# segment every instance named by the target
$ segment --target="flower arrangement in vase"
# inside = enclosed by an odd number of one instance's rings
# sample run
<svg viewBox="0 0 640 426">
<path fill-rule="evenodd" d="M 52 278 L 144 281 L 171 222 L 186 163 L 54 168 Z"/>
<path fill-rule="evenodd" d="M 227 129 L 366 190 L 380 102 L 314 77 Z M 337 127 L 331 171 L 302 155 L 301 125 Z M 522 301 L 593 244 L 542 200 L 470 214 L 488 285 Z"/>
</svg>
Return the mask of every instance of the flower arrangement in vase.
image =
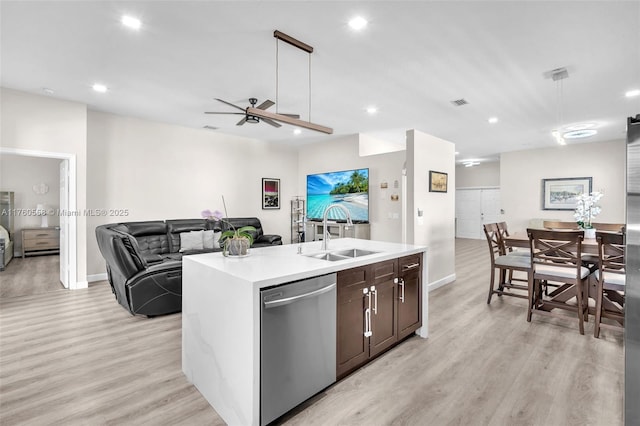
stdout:
<svg viewBox="0 0 640 426">
<path fill-rule="evenodd" d="M 201 212 L 202 217 L 210 220 L 222 222 L 228 224 L 231 229 L 222 232 L 220 239 L 220 245 L 223 249 L 223 256 L 244 256 L 248 255 L 248 250 L 253 243 L 253 237 L 252 232 L 256 231 L 255 227 L 251 226 L 245 226 L 238 228 L 234 227 L 231 223 L 222 217 L 229 217 L 226 214 L 226 205 L 224 214 L 218 210 L 212 212 L 208 209 Z"/>
<path fill-rule="evenodd" d="M 601 211 L 601 207 L 595 204 L 601 199 L 603 195 L 601 192 L 594 191 L 589 194 L 583 193 L 576 197 L 577 203 L 574 215 L 575 220 L 581 229 L 585 230 L 585 238 L 595 238 L 595 229 L 593 228 L 592 221 Z"/>
</svg>

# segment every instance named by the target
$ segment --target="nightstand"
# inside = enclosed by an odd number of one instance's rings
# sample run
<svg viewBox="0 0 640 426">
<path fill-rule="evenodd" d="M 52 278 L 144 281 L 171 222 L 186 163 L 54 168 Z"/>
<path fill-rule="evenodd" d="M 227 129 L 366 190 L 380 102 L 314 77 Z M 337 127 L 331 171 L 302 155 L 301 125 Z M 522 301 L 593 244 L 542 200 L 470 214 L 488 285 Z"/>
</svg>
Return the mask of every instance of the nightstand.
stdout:
<svg viewBox="0 0 640 426">
<path fill-rule="evenodd" d="M 59 227 L 40 227 L 36 228 L 22 228 L 22 257 L 34 255 L 59 253 L 60 247 L 60 232 Z"/>
</svg>

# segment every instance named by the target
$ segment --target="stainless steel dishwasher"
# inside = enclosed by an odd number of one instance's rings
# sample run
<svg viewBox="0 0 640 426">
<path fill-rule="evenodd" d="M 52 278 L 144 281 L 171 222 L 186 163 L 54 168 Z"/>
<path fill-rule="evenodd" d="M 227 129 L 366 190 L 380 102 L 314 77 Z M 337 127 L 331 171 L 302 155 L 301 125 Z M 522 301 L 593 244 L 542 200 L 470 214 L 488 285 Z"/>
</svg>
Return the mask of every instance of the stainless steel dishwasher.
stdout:
<svg viewBox="0 0 640 426">
<path fill-rule="evenodd" d="M 261 425 L 266 425 L 336 381 L 336 273 L 290 283 L 261 291 L 261 338 L 260 411 Z"/>
</svg>

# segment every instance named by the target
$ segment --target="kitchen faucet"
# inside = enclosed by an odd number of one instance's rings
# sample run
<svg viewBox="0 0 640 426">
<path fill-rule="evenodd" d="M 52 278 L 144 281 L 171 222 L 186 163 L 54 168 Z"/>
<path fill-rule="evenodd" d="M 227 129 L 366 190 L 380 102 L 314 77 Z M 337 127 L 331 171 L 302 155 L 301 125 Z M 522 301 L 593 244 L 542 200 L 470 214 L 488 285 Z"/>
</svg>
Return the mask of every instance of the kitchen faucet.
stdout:
<svg viewBox="0 0 640 426">
<path fill-rule="evenodd" d="M 342 205 L 338 204 L 331 204 L 324 210 L 323 217 L 323 237 L 321 250 L 328 250 L 328 241 L 330 237 L 327 224 L 328 216 L 329 211 L 335 208 L 339 208 L 344 211 L 347 217 L 347 225 L 354 226 L 348 209 Z"/>
</svg>

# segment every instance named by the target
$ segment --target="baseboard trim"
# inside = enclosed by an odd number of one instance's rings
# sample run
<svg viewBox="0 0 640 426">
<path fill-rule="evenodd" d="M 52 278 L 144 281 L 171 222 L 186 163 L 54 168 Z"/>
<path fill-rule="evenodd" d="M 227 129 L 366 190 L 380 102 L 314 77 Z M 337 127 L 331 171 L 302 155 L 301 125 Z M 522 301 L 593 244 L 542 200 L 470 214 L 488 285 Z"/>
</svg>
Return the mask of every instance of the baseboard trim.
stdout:
<svg viewBox="0 0 640 426">
<path fill-rule="evenodd" d="M 92 282 L 103 281 L 108 279 L 107 274 L 108 273 L 99 273 L 101 274 L 97 274 L 89 275 L 87 276 L 87 280 L 89 283 Z"/>
<path fill-rule="evenodd" d="M 430 292 L 445 285 L 449 284 L 455 281 L 456 277 L 455 273 L 448 276 L 434 282 L 428 284 L 428 291 Z"/>
</svg>

